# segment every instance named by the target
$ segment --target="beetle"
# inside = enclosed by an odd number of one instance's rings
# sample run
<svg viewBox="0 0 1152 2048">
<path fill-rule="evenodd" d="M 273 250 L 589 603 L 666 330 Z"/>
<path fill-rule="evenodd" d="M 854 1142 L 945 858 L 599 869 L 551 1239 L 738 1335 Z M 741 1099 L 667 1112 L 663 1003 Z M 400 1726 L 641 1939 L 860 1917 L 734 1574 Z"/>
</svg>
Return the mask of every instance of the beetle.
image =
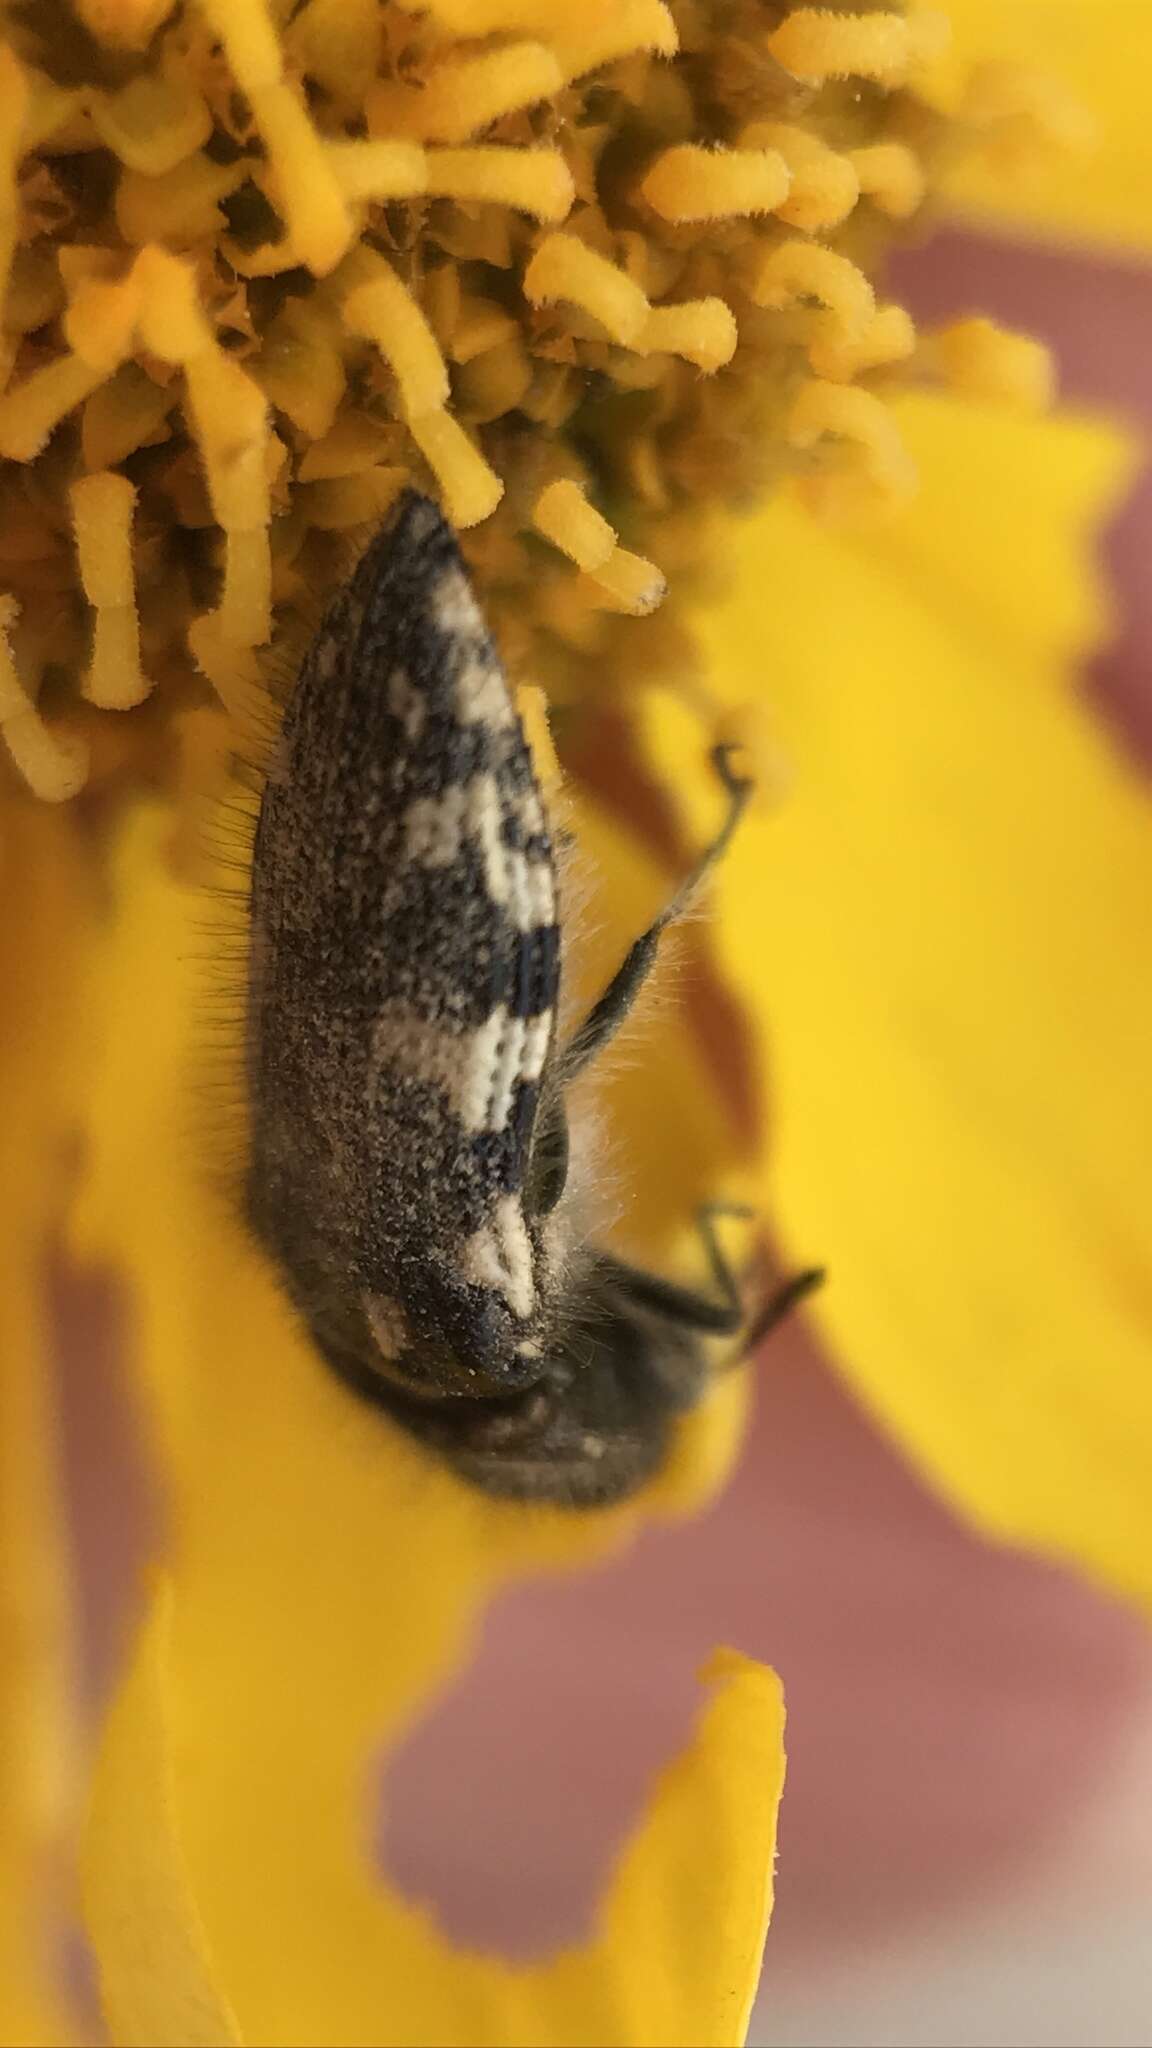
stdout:
<svg viewBox="0 0 1152 2048">
<path fill-rule="evenodd" d="M 699 1399 L 709 1378 L 704 1339 L 738 1334 L 748 1319 L 708 1211 L 700 1220 L 717 1292 L 712 1298 L 637 1269 L 586 1238 L 570 1166 L 567 1090 L 616 1033 L 648 977 L 663 937 L 728 844 L 752 788 L 721 749 L 714 758 L 729 801 L 724 827 L 672 901 L 630 948 L 608 987 L 564 1044 L 556 1031 L 563 953 L 555 843 L 516 706 L 451 530 L 432 501 L 408 489 L 329 608 L 292 685 L 259 808 L 251 866 L 247 1065 L 251 1128 L 246 1213 L 321 1355 L 335 1373 L 485 1492 L 587 1507 L 624 1498 L 661 1465 L 675 1417 Z M 768 1306 L 756 1337 L 815 1281 L 802 1273 Z"/>
</svg>

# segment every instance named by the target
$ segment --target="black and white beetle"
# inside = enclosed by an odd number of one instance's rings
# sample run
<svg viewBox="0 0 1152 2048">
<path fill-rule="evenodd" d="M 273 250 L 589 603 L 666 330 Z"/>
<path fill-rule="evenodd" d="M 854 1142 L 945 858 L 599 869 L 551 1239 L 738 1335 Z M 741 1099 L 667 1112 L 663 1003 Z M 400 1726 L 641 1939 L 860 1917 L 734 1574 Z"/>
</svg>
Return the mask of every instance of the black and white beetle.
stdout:
<svg viewBox="0 0 1152 2048">
<path fill-rule="evenodd" d="M 634 944 L 605 992 L 565 1046 L 554 1042 L 562 954 L 553 843 L 516 708 L 451 532 L 432 502 L 407 491 L 330 609 L 298 672 L 262 797 L 252 863 L 248 1065 L 251 1123 L 247 1213 L 326 1362 L 358 1394 L 376 1403 L 474 1484 L 491 1493 L 585 1505 L 621 1499 L 659 1467 L 675 1415 L 701 1397 L 707 1376 L 702 1337 L 738 1333 L 746 1313 L 707 1216 L 701 1224 L 719 1296 L 713 1301 L 638 1270 L 583 1241 L 568 1182 L 567 1087 L 621 1024 L 650 970 L 662 935 L 729 840 L 750 789 L 717 754 L 730 805 L 723 831 L 668 908 Z M 804 1274 L 771 1303 L 762 1331 L 814 1278 Z"/>
</svg>

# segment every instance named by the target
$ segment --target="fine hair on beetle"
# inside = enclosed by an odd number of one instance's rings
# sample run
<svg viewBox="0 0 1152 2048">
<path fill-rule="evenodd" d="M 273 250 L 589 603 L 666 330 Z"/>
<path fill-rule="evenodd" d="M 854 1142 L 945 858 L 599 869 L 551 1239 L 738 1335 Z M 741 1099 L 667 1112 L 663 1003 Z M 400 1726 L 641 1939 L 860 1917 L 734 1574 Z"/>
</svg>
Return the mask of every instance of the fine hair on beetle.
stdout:
<svg viewBox="0 0 1152 2048">
<path fill-rule="evenodd" d="M 818 1276 L 801 1273 L 752 1323 L 719 1242 L 713 1208 L 698 1218 L 711 1289 L 699 1293 L 634 1267 L 603 1246 L 587 1206 L 598 1141 L 583 1085 L 646 986 L 665 933 L 689 908 L 737 826 L 751 787 L 724 748 L 713 755 L 726 812 L 718 835 L 585 1013 L 568 1017 L 562 968 L 573 930 L 555 825 L 556 799 L 543 795 L 515 702 L 450 528 L 429 499 L 405 489 L 277 687 L 284 706 L 260 773 L 247 891 L 244 1214 L 326 1365 L 470 1483 L 494 1494 L 588 1506 L 624 1498 L 661 1466 L 676 1417 L 699 1400 L 708 1382 L 707 1339 L 755 1340 Z"/>
</svg>

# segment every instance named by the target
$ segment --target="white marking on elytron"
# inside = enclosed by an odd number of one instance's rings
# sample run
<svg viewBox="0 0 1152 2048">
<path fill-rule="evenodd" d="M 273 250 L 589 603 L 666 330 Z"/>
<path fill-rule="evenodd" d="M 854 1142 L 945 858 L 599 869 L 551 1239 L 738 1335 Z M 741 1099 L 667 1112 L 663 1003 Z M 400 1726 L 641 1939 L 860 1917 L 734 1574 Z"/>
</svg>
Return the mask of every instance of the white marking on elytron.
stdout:
<svg viewBox="0 0 1152 2048">
<path fill-rule="evenodd" d="M 408 859 L 431 868 L 451 866 L 459 856 L 463 822 L 468 799 L 467 786 L 454 785 L 439 796 L 414 799 L 405 812 L 403 820 L 406 840 L 405 852 Z"/>
<path fill-rule="evenodd" d="M 555 895 L 550 861 L 546 856 L 529 859 L 521 852 L 508 846 L 502 835 L 503 810 L 499 785 L 493 775 L 484 772 L 463 785 L 454 785 L 438 796 L 415 798 L 404 813 L 405 857 L 431 868 L 447 868 L 457 859 L 465 832 L 479 844 L 490 899 L 507 910 L 511 924 L 523 933 L 555 921 Z"/>
<path fill-rule="evenodd" d="M 501 842 L 504 859 L 504 897 L 496 899 L 506 904 L 510 921 L 519 932 L 525 933 L 550 924 L 555 920 L 555 895 L 551 866 L 549 859 L 529 859 L 520 851 L 509 848 Z"/>
<path fill-rule="evenodd" d="M 486 646 L 481 646 L 470 652 L 463 661 L 455 683 L 456 713 L 462 725 L 484 725 L 496 731 L 514 725 L 516 715 L 504 674 Z"/>
<path fill-rule="evenodd" d="M 492 774 L 478 775 L 468 786 L 467 801 L 467 823 L 480 846 L 489 894 L 494 902 L 504 906 L 508 899 L 509 877 L 508 849 L 502 838 L 502 810 L 498 785 Z"/>
<path fill-rule="evenodd" d="M 551 1038 L 553 1014 L 549 1007 L 526 1021 L 521 1072 L 524 1079 L 530 1081 L 538 1080 L 542 1074 Z"/>
<path fill-rule="evenodd" d="M 515 724 L 515 712 L 507 682 L 491 648 L 485 624 L 469 584 L 459 568 L 446 569 L 430 598 L 430 610 L 434 624 L 459 650 L 460 666 L 455 685 L 456 715 L 464 725 L 485 724 L 496 730 Z"/>
<path fill-rule="evenodd" d="M 390 1297 L 380 1294 L 367 1293 L 362 1297 L 366 1317 L 373 1336 L 383 1356 L 391 1360 L 400 1357 L 412 1344 L 411 1333 L 402 1306 Z"/>
<path fill-rule="evenodd" d="M 556 905 L 554 880 L 550 862 L 546 860 L 526 862 L 528 881 L 528 920 L 523 928 L 527 930 L 541 927 L 555 922 Z"/>
<path fill-rule="evenodd" d="M 523 791 L 519 799 L 519 811 L 522 826 L 527 836 L 543 833 L 545 822 L 542 806 L 535 790 L 530 788 Z"/>
<path fill-rule="evenodd" d="M 485 724 L 497 730 L 515 723 L 515 713 L 506 679 L 492 651 L 485 624 L 467 580 L 458 568 L 446 569 L 430 600 L 431 615 L 438 629 L 459 648 L 461 662 L 455 685 L 456 715 L 464 725 Z"/>
<path fill-rule="evenodd" d="M 445 636 L 458 641 L 462 639 L 484 641 L 487 637 L 484 621 L 469 582 L 459 567 L 451 566 L 445 569 L 437 585 L 430 593 L 429 606 L 434 622 Z"/>
<path fill-rule="evenodd" d="M 420 736 L 426 717 L 426 703 L 423 695 L 412 683 L 407 671 L 398 666 L 389 676 L 386 691 L 387 708 L 402 724 L 409 741 L 414 741 Z"/>
<path fill-rule="evenodd" d="M 536 1302 L 530 1241 L 519 1202 L 512 1196 L 503 1196 L 495 1204 L 492 1222 L 475 1233 L 462 1247 L 462 1265 L 465 1277 L 501 1293 L 516 1316 L 523 1318 L 530 1314 Z"/>
<path fill-rule="evenodd" d="M 506 1016 L 506 1027 L 491 1073 L 491 1089 L 485 1121 L 488 1129 L 498 1131 L 506 1128 L 515 1088 L 519 1081 L 534 1081 L 539 1079 L 548 1047 L 551 1021 L 551 1011 L 528 1019 L 514 1018 L 501 1011 Z"/>
<path fill-rule="evenodd" d="M 373 1050 L 377 1063 L 395 1073 L 441 1088 L 465 1132 L 500 1131 L 506 1126 L 517 1081 L 534 1082 L 541 1077 L 550 1041 L 552 1010 L 526 1020 L 511 1017 L 501 1004 L 474 1030 L 462 1031 L 429 1024 L 400 1000 L 384 1005 L 374 1027 Z"/>
<path fill-rule="evenodd" d="M 499 1004 L 482 1025 L 469 1035 L 463 1064 L 459 1076 L 457 1099 L 458 1114 L 466 1129 L 477 1132 L 486 1128 L 501 1129 L 504 1123 L 492 1124 L 491 1117 L 496 1074 L 500 1066 L 508 1019 L 505 1007 Z"/>
</svg>

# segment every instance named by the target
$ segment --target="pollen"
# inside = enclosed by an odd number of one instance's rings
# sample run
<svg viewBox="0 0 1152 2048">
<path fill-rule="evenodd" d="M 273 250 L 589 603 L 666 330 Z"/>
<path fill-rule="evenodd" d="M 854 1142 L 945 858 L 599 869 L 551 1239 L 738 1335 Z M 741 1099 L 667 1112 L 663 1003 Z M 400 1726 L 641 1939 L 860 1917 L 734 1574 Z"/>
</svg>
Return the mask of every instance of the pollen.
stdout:
<svg viewBox="0 0 1152 2048">
<path fill-rule="evenodd" d="M 933 379 L 977 397 L 1040 403 L 1048 380 L 1042 351 L 978 322 L 919 337 L 903 308 L 875 301 L 877 258 L 932 194 L 936 171 L 965 146 L 1014 161 L 1028 146 L 1074 140 L 1075 121 L 1054 88 L 1002 66 L 930 92 L 945 27 L 928 9 L 764 6 L 756 0 L 388 0 L 73 0 L 67 72 L 60 70 L 65 0 L 7 11 L 0 34 L 0 779 L 55 801 L 131 757 L 179 792 L 191 755 L 165 736 L 220 721 L 219 755 L 255 714 L 266 665 L 408 482 L 436 496 L 461 533 L 477 589 L 514 677 L 535 677 L 578 718 L 587 701 L 691 662 L 677 607 L 714 556 L 717 509 L 748 504 L 768 486 L 796 489 L 820 515 L 856 516 L 898 500 L 911 484 L 887 394 L 902 378 Z M 664 604 L 667 626 L 632 624 Z"/>
</svg>

